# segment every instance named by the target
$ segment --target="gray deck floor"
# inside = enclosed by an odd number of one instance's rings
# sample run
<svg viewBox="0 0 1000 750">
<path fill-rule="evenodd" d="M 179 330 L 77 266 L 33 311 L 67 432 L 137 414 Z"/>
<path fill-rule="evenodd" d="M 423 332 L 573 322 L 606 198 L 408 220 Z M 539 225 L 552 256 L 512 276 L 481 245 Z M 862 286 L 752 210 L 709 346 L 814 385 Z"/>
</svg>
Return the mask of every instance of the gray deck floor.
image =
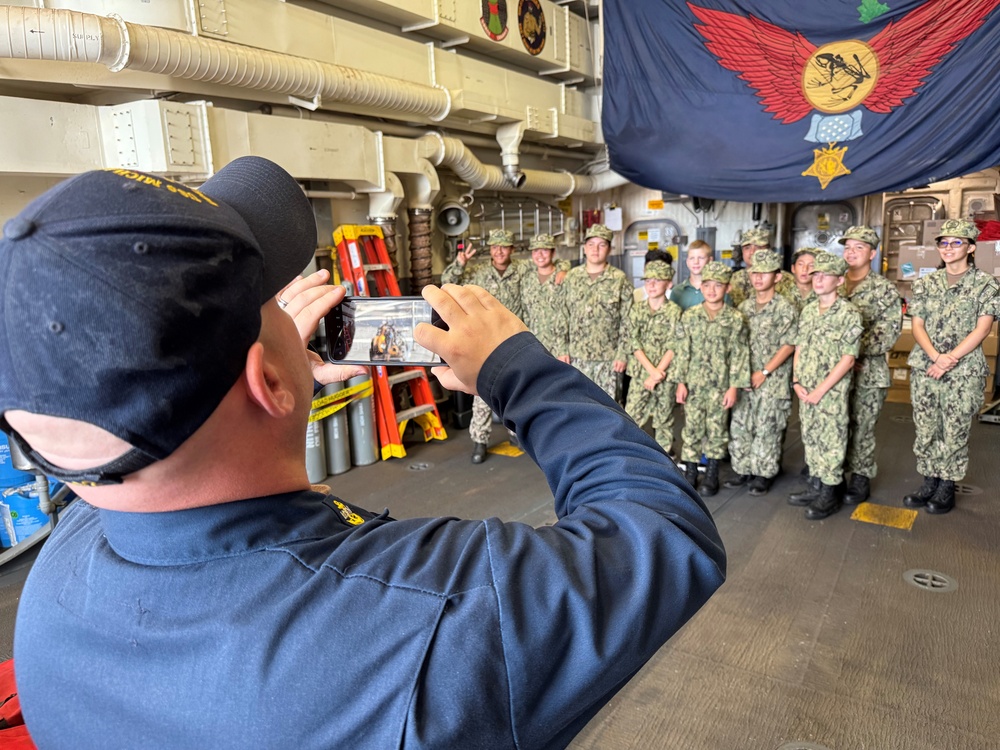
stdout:
<svg viewBox="0 0 1000 750">
<path fill-rule="evenodd" d="M 794 420 L 786 439 L 785 470 L 768 496 L 753 499 L 744 489 L 726 490 L 708 501 L 729 553 L 729 576 L 725 585 L 690 623 L 672 639 L 574 741 L 575 750 L 760 749 L 824 747 L 834 750 L 885 749 L 925 750 L 1000 748 L 1000 515 L 996 487 L 1000 425 L 974 424 L 971 468 L 955 511 L 939 518 L 920 513 L 910 531 L 851 519 L 850 507 L 821 522 L 805 521 L 802 509 L 786 505 L 786 493 L 798 488 L 803 452 Z M 468 433 L 454 430 L 449 441 L 407 445 L 408 457 L 350 470 L 328 480 L 336 495 L 374 511 L 387 506 L 397 518 L 447 514 L 471 519 L 492 516 L 537 525 L 554 522 L 550 494 L 539 470 L 528 458 L 491 455 L 480 467 L 470 464 Z M 879 475 L 873 484 L 873 503 L 902 509 L 901 497 L 919 484 L 911 449 L 913 430 L 909 405 L 887 404 L 879 424 Z M 0 656 L 10 653 L 10 629 L 23 571 L 0 571 Z M 955 591 L 937 594 L 906 583 L 904 573 L 918 568 L 940 572 L 958 583 Z M 494 430 L 494 444 L 507 437 L 500 427 Z"/>
</svg>

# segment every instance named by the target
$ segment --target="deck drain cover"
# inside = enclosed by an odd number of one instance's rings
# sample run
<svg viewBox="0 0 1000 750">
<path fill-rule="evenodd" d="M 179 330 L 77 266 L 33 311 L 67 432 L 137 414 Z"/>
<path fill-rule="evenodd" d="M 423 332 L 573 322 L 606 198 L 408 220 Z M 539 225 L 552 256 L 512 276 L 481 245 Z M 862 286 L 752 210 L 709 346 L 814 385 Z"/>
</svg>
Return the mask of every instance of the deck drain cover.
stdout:
<svg viewBox="0 0 1000 750">
<path fill-rule="evenodd" d="M 954 592 L 958 587 L 957 581 L 941 573 L 928 570 L 913 569 L 905 572 L 903 575 L 904 580 L 913 585 L 924 590 L 939 593 Z"/>
<path fill-rule="evenodd" d="M 899 415 L 891 417 L 891 420 L 900 423 L 913 423 L 912 417 L 907 415 Z"/>
<path fill-rule="evenodd" d="M 777 750 L 831 750 L 827 747 L 816 743 L 806 742 L 792 742 L 781 745 Z"/>
<path fill-rule="evenodd" d="M 409 465 L 408 469 L 412 471 L 423 471 L 427 470 L 433 466 L 433 464 L 428 462 L 414 462 Z"/>
<path fill-rule="evenodd" d="M 983 493 L 982 489 L 976 486 L 967 484 L 956 483 L 955 489 L 956 494 L 965 495 L 979 495 Z"/>
</svg>

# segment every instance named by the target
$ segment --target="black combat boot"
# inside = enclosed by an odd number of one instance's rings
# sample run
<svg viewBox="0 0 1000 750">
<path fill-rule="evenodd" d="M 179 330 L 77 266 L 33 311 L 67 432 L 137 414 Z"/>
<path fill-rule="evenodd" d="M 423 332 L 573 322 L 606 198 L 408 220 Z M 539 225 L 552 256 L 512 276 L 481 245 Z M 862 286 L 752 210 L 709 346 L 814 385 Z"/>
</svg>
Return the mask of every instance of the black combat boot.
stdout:
<svg viewBox="0 0 1000 750">
<path fill-rule="evenodd" d="M 719 489 L 719 467 L 717 459 L 707 459 L 706 471 L 699 492 L 702 497 L 710 497 L 716 495 Z"/>
<path fill-rule="evenodd" d="M 806 508 L 805 517 L 810 520 L 818 520 L 826 518 L 839 510 L 842 505 L 839 494 L 839 486 L 835 486 L 820 484 L 819 497 Z"/>
<path fill-rule="evenodd" d="M 750 483 L 749 492 L 750 496 L 761 496 L 767 494 L 773 481 L 773 477 L 754 476 Z"/>
<path fill-rule="evenodd" d="M 471 460 L 475 464 L 481 463 L 485 460 L 487 453 L 487 445 L 484 443 L 474 443 L 474 449 Z"/>
<path fill-rule="evenodd" d="M 787 500 L 788 504 L 798 506 L 805 506 L 819 498 L 820 483 L 818 478 L 810 476 L 806 478 L 806 485 L 804 489 L 798 492 L 790 494 Z"/>
<path fill-rule="evenodd" d="M 925 476 L 923 483 L 915 492 L 905 496 L 903 502 L 904 505 L 909 508 L 919 508 L 925 506 L 934 494 L 941 480 L 936 477 Z"/>
<path fill-rule="evenodd" d="M 727 480 L 723 485 L 726 488 L 736 488 L 744 486 L 748 482 L 753 479 L 753 475 L 747 474 L 739 474 Z"/>
<path fill-rule="evenodd" d="M 843 499 L 844 504 L 849 505 L 855 505 L 867 501 L 870 496 L 870 479 L 866 476 L 857 473 L 853 473 L 846 492 Z"/>
<path fill-rule="evenodd" d="M 694 461 L 689 461 L 685 463 L 685 472 L 684 474 L 685 478 L 692 487 L 693 488 L 697 488 L 698 472 L 698 464 Z"/>
<path fill-rule="evenodd" d="M 952 510 L 955 506 L 955 482 L 941 479 L 933 495 L 926 503 L 926 512 L 930 514 L 945 514 Z"/>
</svg>

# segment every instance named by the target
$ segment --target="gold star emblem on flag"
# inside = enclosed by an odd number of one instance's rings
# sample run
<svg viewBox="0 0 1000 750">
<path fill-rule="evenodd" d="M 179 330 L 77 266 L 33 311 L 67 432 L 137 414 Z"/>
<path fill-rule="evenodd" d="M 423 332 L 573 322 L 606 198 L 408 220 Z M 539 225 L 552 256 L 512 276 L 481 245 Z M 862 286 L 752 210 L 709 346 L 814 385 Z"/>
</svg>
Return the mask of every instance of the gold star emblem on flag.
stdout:
<svg viewBox="0 0 1000 750">
<path fill-rule="evenodd" d="M 843 163 L 843 159 L 848 147 L 834 148 L 835 144 L 829 144 L 828 148 L 814 149 L 814 162 L 810 168 L 800 174 L 804 176 L 815 176 L 819 181 L 822 189 L 826 188 L 833 179 L 839 176 L 850 174 L 851 170 L 847 169 Z"/>
</svg>

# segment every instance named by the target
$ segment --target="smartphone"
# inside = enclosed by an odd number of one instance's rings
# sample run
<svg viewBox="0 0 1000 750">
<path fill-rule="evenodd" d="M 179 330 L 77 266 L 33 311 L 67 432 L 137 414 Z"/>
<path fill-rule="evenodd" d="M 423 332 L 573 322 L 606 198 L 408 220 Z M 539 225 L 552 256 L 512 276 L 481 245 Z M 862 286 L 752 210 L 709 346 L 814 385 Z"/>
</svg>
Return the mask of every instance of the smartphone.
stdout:
<svg viewBox="0 0 1000 750">
<path fill-rule="evenodd" d="M 418 344 L 414 339 L 413 332 L 418 323 L 424 322 L 447 330 L 447 325 L 422 297 L 347 297 L 326 316 L 327 358 L 331 363 L 346 364 L 404 366 L 435 366 L 444 364 L 439 356 Z"/>
</svg>

